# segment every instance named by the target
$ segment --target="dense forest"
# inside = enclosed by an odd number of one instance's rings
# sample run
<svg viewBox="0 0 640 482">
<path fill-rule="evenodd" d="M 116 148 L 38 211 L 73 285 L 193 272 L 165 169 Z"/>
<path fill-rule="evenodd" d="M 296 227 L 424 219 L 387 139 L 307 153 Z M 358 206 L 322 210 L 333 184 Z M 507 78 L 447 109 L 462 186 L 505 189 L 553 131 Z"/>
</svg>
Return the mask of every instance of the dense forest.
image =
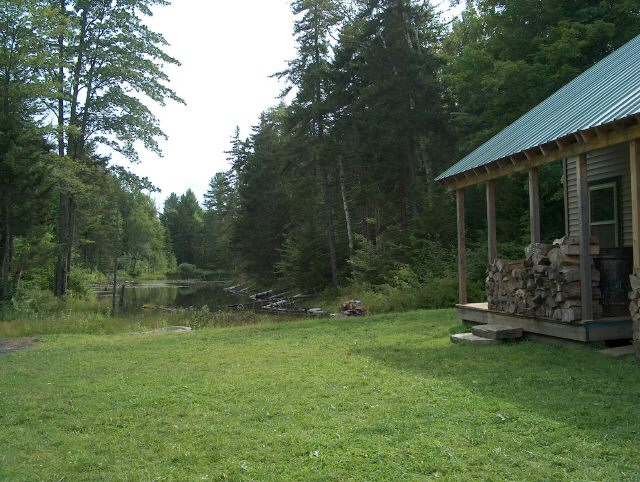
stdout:
<svg viewBox="0 0 640 482">
<path fill-rule="evenodd" d="M 89 281 L 105 277 L 116 268 L 133 277 L 166 275 L 245 279 L 259 285 L 284 285 L 315 293 L 330 288 L 377 293 L 393 307 L 439 306 L 456 300 L 454 197 L 433 182 L 439 173 L 590 66 L 640 32 L 640 0 L 559 2 L 552 0 L 482 0 L 465 2 L 461 15 L 446 24 L 428 0 L 293 0 L 297 54 L 285 70 L 274 74 L 286 83 L 280 102 L 262 114 L 247 139 L 236 130 L 230 139 L 227 171 L 214 174 L 202 201 L 191 191 L 168 195 L 159 214 L 150 196 L 156 189 L 150 181 L 112 163 L 108 152 L 116 152 L 136 163 L 138 145 L 159 153 L 158 139 L 165 136 L 148 103 L 183 102 L 169 87 L 164 68 L 179 61 L 166 53 L 168 45 L 161 34 L 148 29 L 143 20 L 165 0 L 6 0 L 0 6 L 0 67 L 1 71 L 0 162 L 1 302 L 6 307 L 43 290 L 63 298 L 85 291 Z M 527 180 L 515 175 L 496 184 L 499 255 L 520 257 L 528 238 Z M 478 296 L 486 265 L 484 190 L 470 187 L 466 195 L 472 290 Z M 543 237 L 552 238 L 564 233 L 560 165 L 544 166 L 541 188 Z"/>
</svg>

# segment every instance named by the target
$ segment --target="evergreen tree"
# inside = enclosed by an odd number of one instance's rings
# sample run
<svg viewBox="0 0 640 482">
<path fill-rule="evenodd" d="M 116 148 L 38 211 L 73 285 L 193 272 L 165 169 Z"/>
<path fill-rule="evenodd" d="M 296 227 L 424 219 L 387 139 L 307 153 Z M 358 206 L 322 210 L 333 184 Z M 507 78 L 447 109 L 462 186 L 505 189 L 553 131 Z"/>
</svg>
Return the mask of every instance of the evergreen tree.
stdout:
<svg viewBox="0 0 640 482">
<path fill-rule="evenodd" d="M 50 85 L 42 79 L 41 72 L 49 66 L 50 59 L 42 54 L 46 44 L 46 33 L 52 29 L 51 19 L 42 1 L 11 0 L 0 4 L 0 211 L 0 222 L 2 246 L 2 258 L 0 268 L 0 303 L 6 303 L 15 289 L 20 276 L 11 276 L 22 272 L 22 268 L 12 269 L 15 236 L 41 230 L 47 218 L 46 203 L 48 199 L 50 170 L 48 164 L 48 146 L 45 139 L 45 133 L 33 119 L 42 113 L 44 99 L 51 94 Z"/>
<path fill-rule="evenodd" d="M 330 185 L 330 169 L 336 165 L 329 157 L 327 146 L 328 123 L 327 98 L 330 86 L 331 36 L 341 21 L 341 3 L 336 0 L 295 0 L 292 4 L 292 10 L 297 19 L 294 25 L 294 33 L 298 45 L 296 58 L 290 62 L 287 70 L 278 75 L 288 78 L 292 86 L 296 86 L 296 99 L 294 105 L 298 134 L 306 140 L 303 156 L 309 160 L 308 168 L 316 174 L 321 191 L 332 279 L 332 285 L 338 286 L 338 272 L 336 239 L 333 215 L 332 196 Z"/>
<path fill-rule="evenodd" d="M 287 115 L 287 110 L 281 107 L 262 114 L 259 124 L 247 143 L 241 169 L 237 172 L 238 198 L 236 222 L 233 231 L 233 245 L 243 271 L 253 278 L 265 282 L 273 282 L 275 278 L 275 265 L 280 258 L 280 253 L 285 233 L 290 223 L 290 211 L 291 207 L 285 186 L 291 172 L 287 167 L 290 165 L 285 139 L 287 135 L 286 127 L 283 123 Z"/>
</svg>

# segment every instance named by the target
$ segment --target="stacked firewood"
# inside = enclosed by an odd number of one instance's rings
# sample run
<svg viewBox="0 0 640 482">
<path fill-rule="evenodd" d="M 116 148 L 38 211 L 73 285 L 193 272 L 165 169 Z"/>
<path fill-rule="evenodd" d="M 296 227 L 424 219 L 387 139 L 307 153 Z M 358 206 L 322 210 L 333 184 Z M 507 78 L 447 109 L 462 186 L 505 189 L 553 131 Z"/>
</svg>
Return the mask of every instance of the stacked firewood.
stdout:
<svg viewBox="0 0 640 482">
<path fill-rule="evenodd" d="M 638 357 L 640 357 L 640 269 L 636 268 L 630 276 L 630 282 L 631 290 L 629 293 L 630 304 L 629 302 L 629 311 L 633 321 L 633 340 Z"/>
<path fill-rule="evenodd" d="M 577 237 L 566 237 L 556 240 L 551 244 L 536 243 L 527 247 L 525 260 L 510 260 L 498 259 L 488 268 L 485 286 L 489 308 L 494 311 L 552 319 L 565 322 L 573 322 L 581 319 L 581 296 L 579 246 Z M 594 318 L 602 317 L 601 294 L 599 286 L 600 273 L 592 266 L 592 298 Z M 590 250 L 592 255 L 599 254 L 599 245 L 593 238 Z"/>
</svg>

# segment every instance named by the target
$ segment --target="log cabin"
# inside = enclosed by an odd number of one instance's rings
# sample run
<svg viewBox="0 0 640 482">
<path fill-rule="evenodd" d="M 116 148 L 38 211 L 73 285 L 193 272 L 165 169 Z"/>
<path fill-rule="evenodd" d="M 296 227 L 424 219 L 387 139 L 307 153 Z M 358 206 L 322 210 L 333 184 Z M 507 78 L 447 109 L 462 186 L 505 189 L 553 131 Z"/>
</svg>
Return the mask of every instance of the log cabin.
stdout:
<svg viewBox="0 0 640 482">
<path fill-rule="evenodd" d="M 631 291 L 640 289 L 629 285 L 629 275 L 640 272 L 640 249 L 640 34 L 587 70 L 437 177 L 436 181 L 456 194 L 458 241 L 459 288 L 458 317 L 467 322 L 514 325 L 533 335 L 591 343 L 632 338 L 632 318 L 639 322 L 640 314 L 629 312 L 629 299 L 634 300 Z M 497 255 L 496 240 L 495 179 L 521 172 L 528 172 L 531 247 L 541 246 L 545 252 L 537 255 L 548 264 L 546 253 L 550 248 L 541 244 L 539 188 L 539 167 L 550 162 L 562 162 L 565 206 L 565 236 L 559 242 L 569 264 L 574 263 L 572 283 L 578 281 L 575 304 L 563 297 L 567 290 L 558 284 L 561 277 L 555 268 L 549 275 L 542 266 L 532 266 L 530 251 L 529 266 L 503 262 L 496 268 Z M 487 303 L 469 303 L 467 296 L 464 204 L 466 187 L 484 183 L 486 190 L 489 275 L 487 279 Z M 492 297 L 492 289 L 507 278 L 512 289 L 537 293 L 555 282 L 559 290 L 544 307 L 525 300 L 519 310 L 518 293 L 505 293 L 513 303 L 502 304 Z M 538 295 L 536 303 L 544 300 Z"/>
</svg>

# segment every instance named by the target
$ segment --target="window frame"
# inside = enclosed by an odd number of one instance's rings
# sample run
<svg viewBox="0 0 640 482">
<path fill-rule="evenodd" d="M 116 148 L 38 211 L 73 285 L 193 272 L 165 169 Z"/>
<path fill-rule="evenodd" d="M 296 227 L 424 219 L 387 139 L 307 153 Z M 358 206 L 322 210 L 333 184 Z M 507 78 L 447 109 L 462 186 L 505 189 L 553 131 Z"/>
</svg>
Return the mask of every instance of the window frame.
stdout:
<svg viewBox="0 0 640 482">
<path fill-rule="evenodd" d="M 590 181 L 588 184 L 589 216 L 589 222 L 590 234 L 592 226 L 601 226 L 614 224 L 615 234 L 615 248 L 620 247 L 623 239 L 622 226 L 622 210 L 621 187 L 621 176 L 616 176 Z M 600 221 L 592 222 L 591 217 L 591 193 L 596 190 L 610 188 L 608 187 L 613 187 L 614 191 L 614 219 L 607 221 Z"/>
</svg>

